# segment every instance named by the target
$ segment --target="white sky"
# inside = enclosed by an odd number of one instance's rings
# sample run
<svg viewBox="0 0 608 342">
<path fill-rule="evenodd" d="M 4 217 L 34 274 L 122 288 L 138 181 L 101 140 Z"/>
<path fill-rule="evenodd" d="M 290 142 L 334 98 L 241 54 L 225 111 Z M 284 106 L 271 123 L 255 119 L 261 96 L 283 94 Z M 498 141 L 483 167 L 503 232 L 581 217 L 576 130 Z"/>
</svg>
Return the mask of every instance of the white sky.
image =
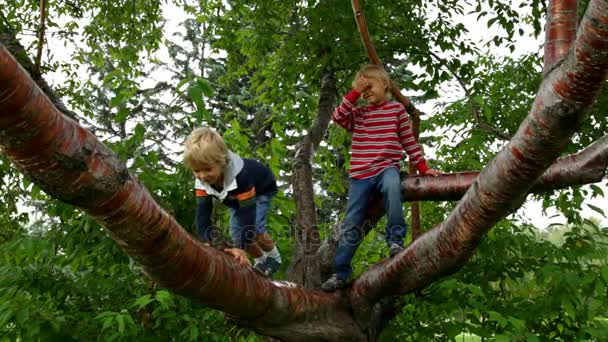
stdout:
<svg viewBox="0 0 608 342">
<path fill-rule="evenodd" d="M 545 214 L 542 213 L 542 204 L 537 201 L 528 201 L 517 213 L 524 216 L 538 228 L 543 228 L 551 224 L 565 223 L 567 219 L 553 208 L 549 208 Z M 484 42 L 499 33 L 496 25 L 488 29 L 485 22 L 487 18 L 482 18 L 479 23 L 474 15 L 461 17 L 461 21 L 468 29 L 470 33 L 469 38 L 474 41 Z M 511 53 L 505 48 L 493 48 L 490 53 L 496 56 L 510 55 L 514 57 L 531 52 L 537 52 L 542 53 L 541 46 L 541 41 L 528 36 L 520 37 L 516 33 L 517 45 L 516 53 Z M 435 103 L 451 101 L 465 96 L 460 87 L 453 82 L 440 86 L 440 100 L 431 101 L 417 106 L 424 112 L 433 115 Z M 172 6 L 165 5 L 164 10 L 167 23 L 164 33 L 167 39 L 174 40 L 173 33 L 177 30 L 184 31 L 177 26 L 187 15 Z M 73 49 L 69 46 L 63 46 L 63 43 L 50 41 L 49 45 L 54 58 L 68 60 Z M 152 80 L 144 82 L 142 87 L 154 85 L 156 80 L 169 80 L 170 76 L 168 70 L 159 70 L 151 75 Z M 582 217 L 600 219 L 603 226 L 608 226 L 608 220 L 589 208 L 583 204 Z M 584 202 L 608 211 L 608 198 L 594 198 Z M 64 81 L 64 76 L 58 72 L 46 74 L 47 80 L 51 83 L 58 83 Z M 161 60 L 169 60 L 167 50 L 163 47 L 154 55 Z M 608 194 L 607 183 L 605 179 L 602 183 L 597 184 Z M 433 151 L 428 148 L 424 150 L 432 157 Z M 513 7 L 517 6 L 521 1 L 513 1 Z M 405 90 L 404 95 L 414 95 L 409 93 Z M 82 71 L 81 75 L 86 75 L 86 71 Z M 356 24 L 353 19 L 353 26 Z M 63 47 L 58 49 L 59 45 Z"/>
</svg>

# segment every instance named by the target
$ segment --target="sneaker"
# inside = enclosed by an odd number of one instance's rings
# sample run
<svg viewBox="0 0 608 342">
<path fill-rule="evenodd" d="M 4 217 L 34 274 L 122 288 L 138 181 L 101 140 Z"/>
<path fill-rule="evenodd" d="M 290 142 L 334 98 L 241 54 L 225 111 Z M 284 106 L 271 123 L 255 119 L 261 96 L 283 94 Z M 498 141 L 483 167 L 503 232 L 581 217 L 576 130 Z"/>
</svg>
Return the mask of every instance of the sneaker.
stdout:
<svg viewBox="0 0 608 342">
<path fill-rule="evenodd" d="M 397 244 L 391 244 L 389 248 L 389 253 L 390 257 L 394 257 L 397 254 L 404 250 L 405 249 L 401 246 Z"/>
<path fill-rule="evenodd" d="M 280 267 L 281 263 L 272 258 L 267 258 L 262 262 L 258 263 L 254 265 L 254 269 L 259 272 L 263 275 L 267 277 L 270 277 L 278 271 Z"/>
<path fill-rule="evenodd" d="M 326 292 L 333 292 L 340 288 L 344 287 L 346 280 L 339 277 L 338 274 L 332 274 L 332 276 L 321 285 L 321 289 Z"/>
</svg>

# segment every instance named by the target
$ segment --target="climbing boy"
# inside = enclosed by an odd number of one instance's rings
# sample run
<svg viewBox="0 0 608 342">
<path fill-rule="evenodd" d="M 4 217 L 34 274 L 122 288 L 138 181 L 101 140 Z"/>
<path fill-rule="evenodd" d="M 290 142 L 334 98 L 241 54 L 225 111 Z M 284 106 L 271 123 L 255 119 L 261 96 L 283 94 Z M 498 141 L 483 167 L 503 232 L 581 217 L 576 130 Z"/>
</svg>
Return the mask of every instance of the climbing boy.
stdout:
<svg viewBox="0 0 608 342">
<path fill-rule="evenodd" d="M 403 244 L 406 233 L 406 224 L 403 211 L 399 169 L 404 150 L 408 155 L 409 162 L 416 166 L 419 173 L 427 175 L 438 176 L 439 172 L 428 167 L 410 126 L 408 114 L 402 104 L 391 101 L 387 101 L 390 81 L 388 75 L 382 66 L 374 65 L 366 65 L 357 74 L 353 83 L 353 89 L 345 95 L 342 102 L 335 110 L 332 116 L 333 121 L 352 133 L 351 159 L 349 172 L 350 182 L 346 213 L 342 225 L 334 262 L 334 274 L 322 284 L 322 290 L 331 292 L 343 286 L 352 273 L 351 261 L 363 238 L 362 226 L 371 194 L 376 191 L 381 192 L 387 217 L 386 239 L 391 257 L 403 250 Z M 367 104 L 359 106 L 354 105 L 361 96 Z"/>
<path fill-rule="evenodd" d="M 250 265 L 245 250 L 254 258 L 254 268 L 269 278 L 280 268 L 281 256 L 271 237 L 266 231 L 267 215 L 272 197 L 278 192 L 275 178 L 270 169 L 256 160 L 240 157 L 228 149 L 222 136 L 208 127 L 202 127 L 194 130 L 185 141 L 184 164 L 193 171 L 195 178 L 195 192 L 197 201 L 196 214 L 196 227 L 199 238 L 207 244 L 212 242 L 220 232 L 211 224 L 211 216 L 213 205 L 212 196 L 224 203 L 230 209 L 230 232 L 235 247 L 223 250 L 234 256 L 240 263 Z"/>
</svg>

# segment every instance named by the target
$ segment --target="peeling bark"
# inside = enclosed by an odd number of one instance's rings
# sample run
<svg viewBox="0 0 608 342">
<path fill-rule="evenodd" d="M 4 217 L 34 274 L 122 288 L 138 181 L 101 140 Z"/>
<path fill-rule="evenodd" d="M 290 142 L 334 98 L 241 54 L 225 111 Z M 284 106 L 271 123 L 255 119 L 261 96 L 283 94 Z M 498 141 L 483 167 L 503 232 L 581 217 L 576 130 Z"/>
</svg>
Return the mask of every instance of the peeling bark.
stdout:
<svg viewBox="0 0 608 342">
<path fill-rule="evenodd" d="M 540 193 L 575 186 L 599 182 L 605 177 L 608 166 L 608 134 L 578 153 L 560 158 L 544 172 L 531 189 L 530 193 Z M 432 177 L 418 175 L 405 177 L 402 183 L 405 201 L 452 201 L 459 200 L 474 182 L 479 175 L 477 171 L 441 174 L 440 176 Z"/>
<path fill-rule="evenodd" d="M 545 28 L 544 69 L 544 74 L 548 73 L 560 63 L 569 51 L 576 34 L 578 0 L 555 0 L 549 2 L 547 9 L 547 23 Z"/>
<path fill-rule="evenodd" d="M 366 339 L 351 318 L 348 307 L 338 295 L 307 290 L 293 283 L 272 281 L 261 276 L 251 268 L 240 265 L 231 257 L 210 247 L 204 246 L 186 232 L 177 222 L 155 203 L 151 196 L 113 152 L 79 124 L 60 113 L 5 48 L 0 44 L 0 146 L 3 153 L 14 162 L 18 169 L 50 195 L 79 208 L 95 219 L 130 257 L 140 264 L 151 279 L 174 292 L 186 296 L 229 314 L 242 324 L 262 334 L 286 340 L 302 341 L 315 340 L 331 340 L 336 337 L 358 341 Z"/>
</svg>

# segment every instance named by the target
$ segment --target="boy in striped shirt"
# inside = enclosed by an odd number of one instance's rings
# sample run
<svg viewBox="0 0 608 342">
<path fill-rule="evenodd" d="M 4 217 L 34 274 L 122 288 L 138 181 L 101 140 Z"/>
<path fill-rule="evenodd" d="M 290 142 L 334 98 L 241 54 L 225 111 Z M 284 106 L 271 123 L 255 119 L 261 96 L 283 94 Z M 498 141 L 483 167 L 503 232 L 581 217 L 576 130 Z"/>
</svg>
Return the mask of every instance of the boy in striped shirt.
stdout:
<svg viewBox="0 0 608 342">
<path fill-rule="evenodd" d="M 334 262 L 334 274 L 322 284 L 322 289 L 330 292 L 342 287 L 353 272 L 350 263 L 363 237 L 362 226 L 371 194 L 375 191 L 382 192 L 387 219 L 386 238 L 391 257 L 403 250 L 403 241 L 406 234 L 406 224 L 403 213 L 399 166 L 404 151 L 408 154 L 409 160 L 421 174 L 436 176 L 441 173 L 428 167 L 410 126 L 408 114 L 402 104 L 387 100 L 390 80 L 382 65 L 366 65 L 356 75 L 352 90 L 345 95 L 342 102 L 333 113 L 332 120 L 352 133 L 351 159 L 349 173 L 351 178 L 345 218 L 342 225 Z M 362 106 L 355 105 L 361 95 L 367 104 Z"/>
<path fill-rule="evenodd" d="M 227 149 L 223 138 L 216 131 L 204 126 L 193 131 L 185 142 L 184 161 L 185 165 L 192 170 L 196 178 L 195 191 L 197 200 L 196 215 L 197 234 L 207 245 L 214 240 L 215 235 L 221 233 L 211 224 L 211 214 L 213 206 L 213 196 L 230 208 L 230 231 L 235 247 L 223 250 L 234 256 L 240 264 L 250 265 L 245 249 L 255 260 L 254 269 L 269 277 L 280 269 L 281 257 L 271 237 L 266 231 L 267 215 L 272 197 L 277 194 L 277 184 L 274 176 L 268 167 L 253 159 L 242 158 Z"/>
</svg>

